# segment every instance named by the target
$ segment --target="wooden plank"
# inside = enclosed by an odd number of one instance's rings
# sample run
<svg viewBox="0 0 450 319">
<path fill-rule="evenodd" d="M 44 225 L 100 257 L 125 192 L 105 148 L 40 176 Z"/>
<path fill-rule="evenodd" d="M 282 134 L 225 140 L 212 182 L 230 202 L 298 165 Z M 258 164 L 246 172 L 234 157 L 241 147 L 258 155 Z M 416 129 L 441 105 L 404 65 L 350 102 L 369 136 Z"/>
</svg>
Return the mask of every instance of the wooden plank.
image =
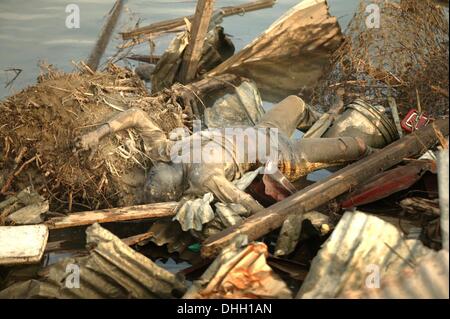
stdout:
<svg viewBox="0 0 450 319">
<path fill-rule="evenodd" d="M 389 145 L 383 149 L 343 169 L 338 171 L 322 181 L 313 184 L 283 200 L 253 215 L 242 223 L 229 228 L 209 238 L 203 243 L 202 256 L 206 258 L 210 258 L 218 254 L 220 250 L 227 246 L 237 234 L 247 235 L 249 241 L 255 240 L 280 227 L 285 219 L 292 213 L 304 213 L 314 209 L 358 186 L 377 174 L 399 163 L 405 158 L 411 158 L 419 156 L 436 144 L 438 140 L 436 130 L 438 130 L 446 137 L 449 133 L 449 119 L 441 119 Z"/>
<path fill-rule="evenodd" d="M 184 53 L 180 71 L 179 78 L 182 83 L 187 83 L 193 80 L 195 77 L 201 56 L 206 35 L 213 11 L 214 4 L 214 0 L 198 0 L 196 10 L 195 17 L 191 26 L 189 43 Z"/>
<path fill-rule="evenodd" d="M 135 245 L 141 242 L 154 236 L 155 235 L 151 232 L 145 232 L 147 233 L 140 234 L 133 236 L 121 239 L 122 241 L 123 242 L 129 246 Z"/>
<path fill-rule="evenodd" d="M 156 55 L 137 55 L 136 54 L 128 56 L 125 58 L 141 62 L 143 62 L 151 64 L 157 64 L 159 61 L 161 57 L 162 56 Z"/>
<path fill-rule="evenodd" d="M 45 223 L 49 229 L 57 229 L 88 225 L 96 223 L 103 223 L 135 220 L 155 218 L 170 217 L 175 216 L 175 210 L 178 204 L 177 202 L 168 202 L 166 203 L 158 203 L 125 207 L 83 212 L 70 214 L 64 217 L 56 217 L 49 220 Z"/>
<path fill-rule="evenodd" d="M 119 19 L 125 0 L 116 0 L 116 1 L 108 16 L 106 21 L 101 31 L 98 39 L 95 46 L 91 52 L 86 64 L 92 71 L 96 71 L 99 65 L 101 59 L 104 53 L 109 42 L 114 29 Z"/>
<path fill-rule="evenodd" d="M 185 19 L 190 20 L 191 24 L 194 19 L 195 15 L 187 16 L 155 23 L 126 32 L 121 33 L 123 40 L 128 40 L 138 36 L 145 35 L 150 35 L 156 33 L 163 32 L 167 32 L 174 29 L 185 25 Z M 238 14 L 242 14 L 253 11 L 271 7 L 275 4 L 276 0 L 259 0 L 240 5 L 223 7 L 218 10 L 222 12 L 224 17 L 230 16 Z"/>
<path fill-rule="evenodd" d="M 40 262 L 47 243 L 49 231 L 45 225 L 29 225 L 25 226 L 0 226 L 0 265 L 28 264 Z"/>
</svg>

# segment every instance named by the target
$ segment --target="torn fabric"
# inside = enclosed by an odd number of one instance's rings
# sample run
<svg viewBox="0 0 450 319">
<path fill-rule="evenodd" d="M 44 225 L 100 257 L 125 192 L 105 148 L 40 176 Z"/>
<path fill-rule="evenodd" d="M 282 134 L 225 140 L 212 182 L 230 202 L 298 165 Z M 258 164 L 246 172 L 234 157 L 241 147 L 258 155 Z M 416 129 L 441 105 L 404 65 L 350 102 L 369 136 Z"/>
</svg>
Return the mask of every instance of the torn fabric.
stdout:
<svg viewBox="0 0 450 319">
<path fill-rule="evenodd" d="M 258 89 L 253 81 L 243 81 L 238 87 L 234 88 L 234 92 L 220 97 L 215 101 L 212 107 L 205 109 L 205 117 L 204 121 L 207 128 L 219 128 L 241 126 L 253 126 L 258 123 L 264 112 L 262 105 L 262 101 Z"/>
<path fill-rule="evenodd" d="M 203 197 L 185 201 L 178 210 L 176 216 L 172 219 L 179 222 L 181 226 L 183 231 L 194 230 L 201 231 L 204 224 L 209 222 L 214 219 L 214 212 L 209 204 L 215 199 L 212 193 L 206 193 Z"/>
<path fill-rule="evenodd" d="M 197 282 L 196 280 L 183 298 L 189 299 L 198 298 L 271 298 L 277 298 L 284 299 L 291 298 L 292 294 L 284 282 L 275 274 L 265 260 L 268 255 L 267 246 L 263 243 L 250 243 L 246 248 L 241 248 L 246 241 L 244 237 L 238 237 L 234 243 L 225 249 L 221 253 Z"/>
</svg>

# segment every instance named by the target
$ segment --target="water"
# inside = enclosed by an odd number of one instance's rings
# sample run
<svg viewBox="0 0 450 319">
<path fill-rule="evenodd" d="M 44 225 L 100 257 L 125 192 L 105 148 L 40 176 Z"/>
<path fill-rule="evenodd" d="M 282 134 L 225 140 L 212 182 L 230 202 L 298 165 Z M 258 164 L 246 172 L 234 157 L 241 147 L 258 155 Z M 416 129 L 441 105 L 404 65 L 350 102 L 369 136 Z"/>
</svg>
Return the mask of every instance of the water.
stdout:
<svg viewBox="0 0 450 319">
<path fill-rule="evenodd" d="M 65 71 L 73 70 L 72 60 L 79 61 L 87 57 L 97 38 L 98 33 L 104 21 L 104 17 L 113 5 L 114 0 L 72 0 L 68 1 L 60 0 L 1 0 L 0 5 L 0 98 L 13 94 L 26 86 L 34 84 L 40 71 L 38 65 L 39 61 L 45 61 Z M 116 32 L 122 30 L 128 26 L 133 26 L 139 18 L 141 25 L 192 14 L 195 8 L 196 1 L 182 0 L 128 0 L 127 5 Z M 273 8 L 256 11 L 249 13 L 244 16 L 233 16 L 224 19 L 223 25 L 227 33 L 233 35 L 233 41 L 238 50 L 250 42 L 290 8 L 301 1 L 295 0 L 280 0 Z M 341 26 L 345 28 L 358 4 L 359 0 L 329 0 L 331 14 L 338 17 Z M 66 6 L 72 3 L 77 4 L 80 9 L 80 29 L 68 29 L 65 25 L 67 14 L 65 10 Z M 156 40 L 156 53 L 162 53 L 170 41 L 171 36 L 166 36 Z M 105 55 L 106 58 L 116 53 L 116 46 L 122 42 L 116 34 Z M 216 7 L 241 4 L 251 0 L 216 0 Z M 22 69 L 21 73 L 9 88 L 5 88 L 6 84 L 14 77 L 15 73 L 5 70 L 12 68 Z M 149 46 L 145 44 L 132 49 L 134 53 L 145 54 L 149 52 Z"/>
</svg>

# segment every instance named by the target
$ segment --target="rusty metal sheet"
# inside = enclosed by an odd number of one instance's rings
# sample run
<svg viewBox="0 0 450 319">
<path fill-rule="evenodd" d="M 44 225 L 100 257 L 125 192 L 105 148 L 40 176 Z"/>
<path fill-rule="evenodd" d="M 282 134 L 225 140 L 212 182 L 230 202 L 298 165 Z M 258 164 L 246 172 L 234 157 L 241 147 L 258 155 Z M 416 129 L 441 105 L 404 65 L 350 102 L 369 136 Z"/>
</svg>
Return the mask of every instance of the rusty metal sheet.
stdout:
<svg viewBox="0 0 450 319">
<path fill-rule="evenodd" d="M 355 207 L 374 202 L 387 197 L 399 191 L 407 189 L 419 181 L 425 172 L 432 170 L 433 162 L 427 160 L 423 161 L 415 161 L 403 166 L 400 166 L 382 173 L 374 177 L 359 189 L 352 193 L 341 203 L 341 207 L 345 209 Z"/>
</svg>

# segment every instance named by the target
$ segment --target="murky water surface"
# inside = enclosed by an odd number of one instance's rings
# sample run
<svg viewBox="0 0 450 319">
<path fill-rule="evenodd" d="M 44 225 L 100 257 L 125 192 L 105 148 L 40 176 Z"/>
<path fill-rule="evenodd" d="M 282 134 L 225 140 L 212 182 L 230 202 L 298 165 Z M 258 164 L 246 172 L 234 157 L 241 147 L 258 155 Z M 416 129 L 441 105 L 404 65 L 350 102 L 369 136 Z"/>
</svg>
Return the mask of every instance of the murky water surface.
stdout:
<svg viewBox="0 0 450 319">
<path fill-rule="evenodd" d="M 39 70 L 38 65 L 39 61 L 45 61 L 67 71 L 73 70 L 72 60 L 78 61 L 87 57 L 96 40 L 105 16 L 113 4 L 115 0 L 1 0 L 0 5 L 0 98 L 14 93 L 28 85 L 35 83 Z M 128 0 L 117 31 L 133 25 L 139 19 L 142 26 L 159 21 L 192 14 L 195 9 L 196 1 L 188 0 Z M 279 0 L 273 8 L 251 12 L 242 16 L 233 16 L 224 19 L 223 25 L 227 33 L 232 35 L 237 49 L 241 49 L 264 30 L 287 10 L 301 1 L 295 0 Z M 331 13 L 339 18 L 341 25 L 345 28 L 358 4 L 358 0 L 329 0 Z M 65 25 L 65 21 L 68 14 L 65 12 L 66 6 L 73 3 L 78 5 L 80 9 L 80 29 L 68 29 Z M 156 48 L 157 54 L 163 52 L 172 37 L 168 36 L 156 40 Z M 251 0 L 216 0 L 216 7 L 220 7 L 245 3 Z M 105 56 L 110 56 L 116 52 L 116 46 L 121 42 L 116 32 L 115 38 L 111 43 Z M 11 87 L 5 88 L 6 84 L 15 76 L 14 72 L 4 71 L 13 68 L 23 70 Z M 148 53 L 148 45 L 142 45 L 135 48 L 132 52 L 144 54 Z"/>
</svg>

